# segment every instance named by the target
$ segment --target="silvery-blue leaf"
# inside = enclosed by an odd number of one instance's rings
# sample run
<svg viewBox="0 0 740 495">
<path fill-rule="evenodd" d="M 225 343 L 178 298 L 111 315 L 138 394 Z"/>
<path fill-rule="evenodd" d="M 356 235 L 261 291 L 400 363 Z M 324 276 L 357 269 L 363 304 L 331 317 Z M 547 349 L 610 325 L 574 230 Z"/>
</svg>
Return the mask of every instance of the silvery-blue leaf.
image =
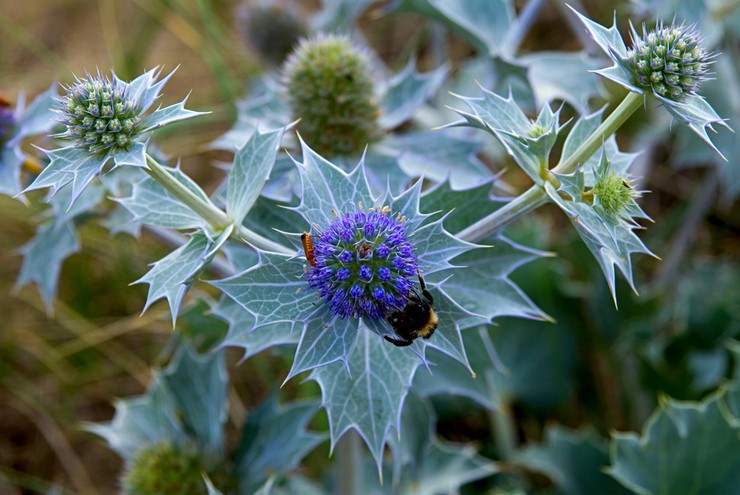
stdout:
<svg viewBox="0 0 740 495">
<path fill-rule="evenodd" d="M 236 151 L 233 164 L 229 171 L 229 175 L 226 192 L 226 210 L 230 218 L 236 225 L 240 225 L 259 196 L 263 186 L 270 176 L 276 157 L 281 138 L 286 128 L 281 128 L 263 133 L 258 131 L 252 135 L 245 145 Z"/>
<path fill-rule="evenodd" d="M 241 437 L 234 459 L 236 473 L 240 482 L 239 493 L 250 494 L 260 485 L 271 476 L 284 474 L 298 466 L 302 458 L 324 441 L 325 435 L 307 431 L 308 423 L 318 410 L 318 401 L 301 401 L 279 406 L 276 394 L 273 394 L 255 410 L 250 412 Z"/>
<path fill-rule="evenodd" d="M 272 253 L 260 253 L 258 264 L 240 273 L 229 278 L 209 282 L 230 297 L 255 317 L 254 328 L 274 323 L 298 321 L 305 319 L 317 310 L 315 294 L 307 290 L 308 286 L 303 277 L 303 264 L 300 260 Z"/>
<path fill-rule="evenodd" d="M 49 194 L 47 201 L 51 207 L 49 213 L 54 223 L 58 225 L 70 222 L 76 217 L 80 215 L 91 211 L 97 207 L 103 200 L 106 193 L 106 188 L 101 184 L 91 184 L 80 196 L 76 202 L 70 205 L 72 192 L 71 188 L 63 188 L 56 194 Z"/>
<path fill-rule="evenodd" d="M 16 144 L 22 137 L 49 133 L 57 121 L 56 116 L 53 110 L 56 106 L 56 101 L 57 95 L 56 88 L 57 84 L 55 83 L 50 86 L 48 90 L 38 96 L 25 108 L 18 108 L 16 113 L 18 114 L 17 127 L 16 135 L 11 138 L 11 144 Z"/>
<path fill-rule="evenodd" d="M 395 3 L 395 7 L 399 10 L 416 12 L 440 22 L 447 27 L 460 34 L 473 44 L 480 52 L 491 57 L 504 54 L 508 55 L 511 49 L 507 44 L 507 36 L 515 21 L 515 13 L 511 0 L 400 0 Z"/>
<path fill-rule="evenodd" d="M 21 189 L 20 182 L 20 172 L 24 158 L 20 151 L 17 147 L 5 146 L 0 149 L 0 194 L 14 196 L 19 193 Z"/>
<path fill-rule="evenodd" d="M 546 428 L 544 442 L 540 445 L 529 445 L 515 455 L 513 462 L 535 472 L 545 473 L 556 486 L 565 494 L 582 495 L 599 493 L 605 495 L 627 495 L 631 492 L 604 473 L 604 469 L 609 465 L 608 443 L 591 430 L 572 431 L 556 425 Z"/>
<path fill-rule="evenodd" d="M 124 166 L 126 165 L 134 167 L 145 168 L 146 164 L 147 142 L 135 141 L 127 151 L 119 151 L 113 155 L 113 160 L 116 167 Z"/>
<path fill-rule="evenodd" d="M 403 171 L 410 177 L 421 177 L 436 182 L 442 182 L 448 179 L 455 188 L 473 187 L 490 178 L 493 174 L 476 156 L 482 146 L 480 142 L 456 132 L 452 129 L 443 129 L 435 131 L 422 131 L 389 137 L 379 145 L 387 145 L 399 150 L 398 163 Z M 369 163 L 365 168 L 370 169 Z"/>
<path fill-rule="evenodd" d="M 138 237 L 140 236 L 142 224 L 136 221 L 132 213 L 120 204 L 118 204 L 113 209 L 100 223 L 110 232 L 111 236 L 121 233 L 129 234 L 134 237 Z"/>
<path fill-rule="evenodd" d="M 153 445 L 164 442 L 171 442 L 186 441 L 187 437 L 183 425 L 178 421 L 175 404 L 160 376 L 156 373 L 145 394 L 134 398 L 116 401 L 115 406 L 116 412 L 114 418 L 110 423 L 98 424 L 86 424 L 85 429 L 100 436 L 108 442 L 109 447 L 125 460 L 132 460 L 139 451 Z"/>
<path fill-rule="evenodd" d="M 70 255 L 79 251 L 79 242 L 72 223 L 70 222 L 58 224 L 54 222 L 50 222 L 41 226 L 33 239 L 23 246 L 20 250 L 23 257 L 23 263 L 15 286 L 20 287 L 30 282 L 34 282 L 39 289 L 49 312 L 56 294 L 59 275 L 63 261 Z"/>
<path fill-rule="evenodd" d="M 447 66 L 442 66 L 430 72 L 424 73 L 418 73 L 415 69 L 415 60 L 412 59 L 401 72 L 394 76 L 387 84 L 382 101 L 380 105 L 381 113 L 378 123 L 381 128 L 388 129 L 393 129 L 413 117 L 417 110 L 433 96 L 437 93 L 445 79 L 449 70 Z"/>
<path fill-rule="evenodd" d="M 632 253 L 642 253 L 655 256 L 634 233 L 635 224 L 618 217 L 603 215 L 590 204 L 582 201 L 570 201 L 562 198 L 549 182 L 545 184 L 547 195 L 566 213 L 582 239 L 597 261 L 604 274 L 616 305 L 615 266 L 620 270 L 631 287 L 635 290 L 632 272 L 631 258 Z"/>
<path fill-rule="evenodd" d="M 489 322 L 500 316 L 513 316 L 530 319 L 549 320 L 548 316 L 509 278 L 510 274 L 523 265 L 549 254 L 517 244 L 503 236 L 498 236 L 493 241 L 492 247 L 473 250 L 454 259 L 454 265 L 466 267 L 464 273 L 452 274 L 444 284 L 445 289 L 468 311 L 485 317 Z M 445 276 L 444 271 L 440 276 Z"/>
<path fill-rule="evenodd" d="M 340 437 L 350 428 L 356 429 L 366 442 L 379 467 L 382 460 L 383 450 L 390 428 L 398 430 L 402 403 L 420 360 L 411 353 L 399 352 L 397 348 L 389 345 L 375 334 L 365 331 L 358 334 L 356 342 L 346 366 L 341 362 L 315 369 L 309 377 L 318 383 L 322 391 L 322 405 L 326 408 L 329 419 L 331 442 L 333 447 Z"/>
<path fill-rule="evenodd" d="M 272 200 L 286 203 L 292 201 L 298 194 L 300 186 L 298 172 L 292 160 L 288 156 L 282 155 L 277 156 L 272 172 L 273 180 L 269 180 L 264 186 L 261 192 L 262 195 Z"/>
<path fill-rule="evenodd" d="M 224 295 L 213 309 L 213 314 L 228 322 L 228 332 L 221 344 L 223 346 L 233 346 L 242 348 L 244 353 L 241 359 L 245 360 L 273 346 L 296 344 L 300 336 L 300 330 L 293 330 L 293 324 L 289 322 L 284 322 L 267 325 L 254 329 L 255 317 L 232 299 Z"/>
<path fill-rule="evenodd" d="M 201 450 L 220 457 L 224 453 L 224 433 L 223 428 L 227 418 L 227 397 L 228 381 L 223 352 L 212 352 L 200 355 L 187 346 L 182 346 L 159 378 L 171 398 L 174 409 L 185 430 L 195 438 Z"/>
<path fill-rule="evenodd" d="M 522 56 L 518 60 L 528 67 L 529 79 L 536 98 L 538 107 L 546 106 L 550 101 L 561 100 L 573 106 L 581 115 L 589 112 L 589 100 L 600 97 L 603 93 L 603 87 L 598 77 L 585 75 L 589 71 L 594 70 L 601 66 L 598 61 L 582 53 L 556 52 L 539 52 Z"/>
<path fill-rule="evenodd" d="M 612 465 L 607 472 L 632 492 L 642 494 L 681 493 L 689 488 L 693 493 L 722 494 L 728 495 L 740 492 L 740 459 L 737 454 L 740 437 L 740 424 L 726 413 L 728 396 L 724 388 L 700 402 L 680 402 L 669 399 L 665 400 L 646 423 L 641 435 L 630 433 L 614 433 L 611 454 Z"/>
<path fill-rule="evenodd" d="M 685 123 L 689 128 L 715 151 L 726 161 L 728 161 L 715 145 L 707 133 L 707 129 L 715 131 L 712 126 L 716 124 L 729 128 L 725 120 L 721 118 L 707 101 L 702 96 L 691 94 L 686 96 L 685 100 L 681 102 L 675 102 L 656 96 L 664 105 L 671 115 Z"/>
<path fill-rule="evenodd" d="M 458 232 L 500 208 L 507 201 L 492 196 L 492 191 L 494 184 L 494 179 L 489 179 L 474 186 L 465 188 L 453 188 L 448 180 L 424 191 L 421 197 L 421 210 L 430 211 L 451 212 L 445 216 L 444 224 L 446 229 L 451 232 Z"/>
<path fill-rule="evenodd" d="M 316 313 L 307 321 L 296 351 L 294 361 L 286 381 L 296 375 L 306 371 L 340 361 L 346 364 L 356 338 L 359 333 L 367 331 L 361 321 L 353 318 L 339 319 L 327 311 Z"/>
<path fill-rule="evenodd" d="M 86 169 L 92 172 L 92 176 L 90 180 L 101 171 L 105 161 L 90 155 L 83 150 L 72 146 L 49 151 L 44 151 L 50 162 L 36 178 L 32 184 L 27 187 L 24 191 L 25 192 L 43 188 L 51 188 L 54 193 L 74 180 L 74 173 L 67 170 L 73 170 L 76 164 L 78 170 L 84 171 Z"/>
<path fill-rule="evenodd" d="M 137 222 L 162 227 L 177 229 L 188 229 L 202 227 L 206 223 L 203 219 L 157 182 L 151 178 L 147 176 L 134 185 L 131 196 L 117 200 L 132 213 Z M 178 169 L 165 169 L 178 181 L 206 202 L 208 197 L 197 184 L 185 174 Z"/>
<path fill-rule="evenodd" d="M 334 31 L 338 29 L 345 30 L 354 23 L 359 16 L 373 0 L 322 0 L 322 8 L 311 21 L 314 31 Z"/>
<path fill-rule="evenodd" d="M 315 152 L 302 142 L 303 163 L 295 163 L 301 173 L 302 195 L 301 204 L 295 209 L 312 223 L 329 224 L 336 218 L 332 212 L 343 213 L 357 209 L 359 200 L 369 207 L 374 207 L 373 197 L 364 173 L 362 163 L 349 174 L 343 171 Z"/>
<path fill-rule="evenodd" d="M 159 108 L 143 119 L 140 124 L 142 133 L 146 132 L 150 132 L 170 123 L 180 121 L 209 113 L 207 112 L 200 112 L 189 110 L 184 108 L 187 97 L 180 102 L 163 108 Z"/>
<path fill-rule="evenodd" d="M 382 142 L 368 149 L 364 157 L 365 171 L 367 180 L 373 193 L 380 195 L 388 189 L 394 194 L 400 194 L 414 180 L 403 171 L 400 165 L 399 160 L 403 153 L 399 154 L 397 149 L 383 146 Z"/>
<path fill-rule="evenodd" d="M 291 119 L 281 91 L 279 83 L 267 76 L 254 82 L 255 86 L 248 97 L 237 102 L 237 119 L 231 129 L 209 145 L 213 149 L 232 151 L 243 146 L 260 125 L 271 127 L 281 127 Z"/>
<path fill-rule="evenodd" d="M 185 295 L 194 281 L 194 277 L 202 271 L 208 261 L 207 256 L 214 244 L 201 232 L 194 233 L 187 243 L 153 264 L 149 272 L 133 284 L 145 283 L 149 285 L 147 300 L 143 311 L 147 310 L 151 304 L 160 299 L 166 298 L 169 305 L 174 326 L 180 307 Z"/>
<path fill-rule="evenodd" d="M 222 352 L 212 352 L 201 356 L 187 346 L 179 348 L 169 365 L 163 370 L 154 372 L 152 380 L 144 395 L 117 401 L 115 417 L 110 423 L 85 425 L 86 429 L 106 439 L 113 450 L 126 460 L 132 460 L 140 450 L 165 442 L 182 445 L 195 445 L 216 457 L 223 457 L 223 427 L 226 416 L 226 396 L 228 380 Z"/>
</svg>

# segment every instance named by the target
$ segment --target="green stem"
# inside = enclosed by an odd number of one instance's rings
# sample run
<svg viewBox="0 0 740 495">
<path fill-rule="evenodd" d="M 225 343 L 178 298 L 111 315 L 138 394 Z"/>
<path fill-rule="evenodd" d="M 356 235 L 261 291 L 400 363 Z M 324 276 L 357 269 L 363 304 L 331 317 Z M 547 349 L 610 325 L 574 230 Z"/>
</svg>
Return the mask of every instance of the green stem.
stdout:
<svg viewBox="0 0 740 495">
<path fill-rule="evenodd" d="M 618 106 L 609 116 L 576 150 L 572 155 L 568 157 L 551 171 L 555 173 L 566 174 L 574 172 L 579 166 L 590 158 L 602 145 L 606 140 L 618 130 L 635 111 L 643 105 L 645 95 L 630 92 Z M 535 185 L 521 195 L 494 212 L 457 233 L 458 238 L 471 242 L 477 242 L 491 235 L 510 223 L 547 202 L 547 198 L 544 187 Z"/>
<path fill-rule="evenodd" d="M 147 171 L 153 179 L 208 223 L 215 231 L 222 231 L 233 223 L 226 213 L 208 201 L 198 196 L 180 182 L 154 159 L 147 154 Z M 293 250 L 264 237 L 257 233 L 239 224 L 234 231 L 233 236 L 245 241 L 262 250 L 288 255 L 294 254 Z"/>
</svg>

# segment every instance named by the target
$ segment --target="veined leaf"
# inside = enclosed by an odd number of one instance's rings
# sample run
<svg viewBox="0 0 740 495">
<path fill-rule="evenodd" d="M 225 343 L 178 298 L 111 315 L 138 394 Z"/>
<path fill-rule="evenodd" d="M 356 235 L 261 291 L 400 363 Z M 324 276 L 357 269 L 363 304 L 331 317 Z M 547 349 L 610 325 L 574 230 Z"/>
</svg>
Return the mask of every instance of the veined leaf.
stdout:
<svg viewBox="0 0 740 495">
<path fill-rule="evenodd" d="M 632 493 L 616 482 L 603 472 L 605 467 L 609 465 L 608 443 L 591 430 L 576 432 L 557 426 L 547 428 L 543 445 L 529 445 L 515 455 L 514 462 L 531 470 L 544 473 L 557 485 L 564 495 L 591 495 L 596 493 L 606 495 L 626 495 Z"/>
<path fill-rule="evenodd" d="M 411 60 L 402 71 L 395 75 L 387 84 L 381 106 L 381 115 L 378 121 L 379 126 L 386 129 L 393 129 L 411 118 L 422 105 L 434 95 L 435 95 L 447 76 L 448 68 L 443 66 L 422 75 L 415 70 L 415 60 Z"/>
<path fill-rule="evenodd" d="M 192 235 L 187 243 L 153 264 L 152 269 L 133 284 L 144 283 L 150 284 L 144 311 L 154 302 L 162 298 L 166 298 L 172 315 L 173 327 L 175 324 L 178 312 L 184 297 L 197 276 L 209 262 L 208 254 L 214 244 L 202 231 Z"/>
<path fill-rule="evenodd" d="M 205 222 L 202 218 L 153 179 L 147 177 L 134 184 L 131 196 L 117 200 L 134 215 L 135 221 L 156 226 L 177 229 L 190 229 L 204 226 Z M 208 201 L 207 194 L 191 179 L 178 169 L 167 168 L 168 172 L 179 182 L 204 201 Z"/>
<path fill-rule="evenodd" d="M 716 495 L 728 495 L 740 492 L 740 458 L 737 454 L 740 443 L 740 425 L 732 421 L 723 409 L 728 396 L 724 389 L 699 403 L 683 403 L 667 399 L 647 422 L 641 436 L 630 433 L 615 433 L 611 451 L 612 465 L 608 472 L 621 483 L 632 491 L 641 495 L 657 495 L 667 493 L 704 493 Z"/>
<path fill-rule="evenodd" d="M 20 287 L 30 282 L 35 282 L 39 289 L 49 311 L 56 295 L 58 280 L 62 262 L 70 255 L 79 251 L 79 242 L 72 222 L 59 223 L 55 222 L 50 222 L 41 226 L 34 238 L 22 247 L 20 251 L 23 256 L 23 264 L 15 286 Z"/>
<path fill-rule="evenodd" d="M 420 363 L 419 358 L 408 352 L 401 352 L 372 333 L 366 331 L 358 334 L 356 342 L 346 366 L 336 363 L 315 369 L 309 377 L 320 385 L 322 392 L 322 405 L 326 408 L 329 418 L 331 441 L 333 447 L 343 433 L 352 428 L 356 429 L 366 442 L 378 466 L 381 464 L 384 445 L 391 428 L 399 429 L 401 408 L 415 371 Z"/>
<path fill-rule="evenodd" d="M 282 128 L 264 133 L 258 131 L 252 135 L 245 145 L 236 151 L 233 165 L 230 170 L 226 193 L 226 210 L 234 224 L 240 225 L 258 197 L 265 183 L 269 179 L 276 157 L 281 138 L 286 128 Z"/>
<path fill-rule="evenodd" d="M 325 435 L 307 431 L 308 423 L 317 411 L 319 405 L 317 401 L 294 402 L 288 405 L 282 406 L 277 403 L 276 395 L 272 395 L 256 410 L 251 412 L 244 427 L 241 439 L 235 455 L 235 468 L 240 481 L 239 493 L 250 494 L 270 477 L 286 473 L 296 468 L 302 459 L 325 439 Z"/>
</svg>

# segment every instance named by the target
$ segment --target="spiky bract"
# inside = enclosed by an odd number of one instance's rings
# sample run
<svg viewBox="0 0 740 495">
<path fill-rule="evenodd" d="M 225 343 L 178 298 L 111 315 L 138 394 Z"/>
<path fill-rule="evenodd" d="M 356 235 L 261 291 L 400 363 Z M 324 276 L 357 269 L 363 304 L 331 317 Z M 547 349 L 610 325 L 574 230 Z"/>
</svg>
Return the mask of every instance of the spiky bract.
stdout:
<svg viewBox="0 0 740 495">
<path fill-rule="evenodd" d="M 661 23 L 648 32 L 643 24 L 643 35 L 639 36 L 636 31 L 632 30 L 633 48 L 626 53 L 631 61 L 636 86 L 649 90 L 662 97 L 678 102 L 683 101 L 688 94 L 694 94 L 702 82 L 707 79 L 708 68 L 712 55 L 700 46 L 701 38 L 695 31 L 683 25 L 666 27 Z"/>
<path fill-rule="evenodd" d="M 366 145 L 377 137 L 379 112 L 375 99 L 368 61 L 361 51 L 353 46 L 347 36 L 327 35 L 303 40 L 284 65 L 284 81 L 293 119 L 300 119 L 298 130 L 306 142 L 318 153 L 325 156 L 346 156 L 360 153 Z"/>
<path fill-rule="evenodd" d="M 316 265 L 309 274 L 309 283 L 330 306 L 332 313 L 342 318 L 351 317 L 359 318 L 366 315 L 372 319 L 380 319 L 391 309 L 403 308 L 418 270 L 417 260 L 412 243 L 407 238 L 402 219 L 392 217 L 387 208 L 367 212 L 357 211 L 343 214 L 314 239 Z"/>
<path fill-rule="evenodd" d="M 100 155 L 121 150 L 126 151 L 133 142 L 140 120 L 141 109 L 136 101 L 128 97 L 128 85 L 120 83 L 116 77 L 112 80 L 99 73 L 95 76 L 88 75 L 83 79 L 77 78 L 75 83 L 66 87 L 66 94 L 61 100 L 61 112 L 62 122 L 68 128 L 62 136 L 72 138 L 79 147 L 94 155 Z"/>
</svg>

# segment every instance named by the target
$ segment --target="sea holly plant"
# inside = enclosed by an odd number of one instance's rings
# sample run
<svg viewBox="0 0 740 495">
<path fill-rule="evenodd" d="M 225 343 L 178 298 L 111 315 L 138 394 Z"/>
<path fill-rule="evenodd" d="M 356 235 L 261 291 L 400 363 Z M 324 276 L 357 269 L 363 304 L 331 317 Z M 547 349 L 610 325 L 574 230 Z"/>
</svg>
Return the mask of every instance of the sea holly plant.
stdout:
<svg viewBox="0 0 740 495">
<path fill-rule="evenodd" d="M 623 85 L 631 91 L 611 114 L 601 123 L 601 112 L 582 116 L 574 125 L 566 140 L 559 162 L 551 170 L 549 154 L 561 128 L 557 115 L 546 106 L 542 108 L 537 119 L 531 122 L 510 95 L 505 98 L 484 89 L 481 98 L 461 97 L 471 110 L 455 110 L 465 119 L 450 125 L 466 125 L 486 130 L 499 140 L 518 165 L 536 184 L 500 209 L 457 233 L 460 238 L 472 241 L 484 239 L 517 218 L 549 201 L 554 202 L 567 214 L 602 268 L 616 304 L 614 276 L 616 265 L 634 288 L 630 257 L 632 253 L 651 253 L 632 231 L 637 226 L 634 219 L 648 219 L 634 200 L 640 194 L 632 187 L 628 169 L 635 155 L 621 152 L 616 147 L 613 134 L 649 97 L 654 97 L 714 148 L 706 132 L 714 124 L 727 125 L 696 91 L 706 76 L 712 56 L 701 49 L 699 35 L 682 25 L 667 28 L 660 24 L 641 38 L 633 31 L 633 48 L 628 52 L 615 26 L 607 30 L 579 14 L 580 18 L 596 41 L 615 62 L 615 66 L 596 72 Z"/>
<path fill-rule="evenodd" d="M 388 192 L 381 196 L 372 194 L 362 160 L 352 172 L 346 173 L 302 143 L 303 161 L 296 164 L 301 178 L 301 202 L 295 209 L 303 218 L 313 242 L 314 257 L 309 261 L 303 259 L 301 247 L 291 256 L 262 252 L 258 264 L 235 276 L 212 283 L 253 316 L 253 332 L 267 331 L 271 325 L 292 322 L 300 337 L 288 378 L 313 369 L 310 377 L 321 385 L 333 444 L 351 427 L 364 437 L 379 465 L 390 427 L 397 428 L 402 404 L 416 370 L 424 361 L 425 349 L 429 345 L 451 356 L 469 367 L 461 339 L 461 322 L 477 317 L 457 303 L 440 282 L 431 287 L 440 327 L 432 340 L 419 339 L 406 349 L 391 347 L 383 338 L 394 339 L 393 329 L 385 322 L 385 316 L 404 307 L 413 291 L 419 292 L 418 279 L 452 267 L 451 260 L 477 246 L 456 239 L 443 228 L 443 218 L 434 219 L 419 210 L 421 186 L 420 181 L 397 197 Z"/>
</svg>

